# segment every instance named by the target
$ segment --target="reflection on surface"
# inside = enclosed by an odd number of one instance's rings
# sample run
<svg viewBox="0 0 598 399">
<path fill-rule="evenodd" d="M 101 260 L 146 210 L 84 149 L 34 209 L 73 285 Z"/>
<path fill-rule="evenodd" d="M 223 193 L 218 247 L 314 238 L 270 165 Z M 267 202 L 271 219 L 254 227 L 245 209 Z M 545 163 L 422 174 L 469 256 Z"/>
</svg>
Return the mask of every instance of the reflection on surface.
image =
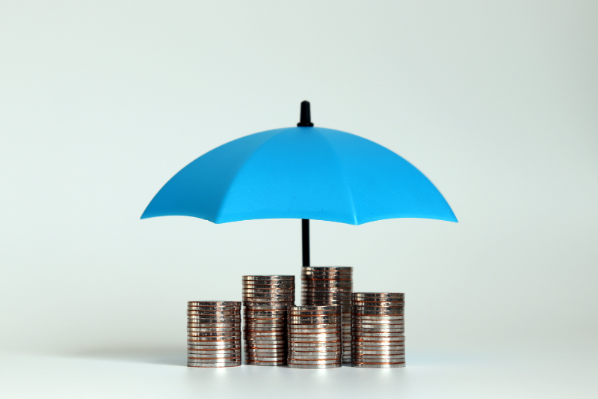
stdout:
<svg viewBox="0 0 598 399">
<path fill-rule="evenodd" d="M 101 349 L 74 354 L 74 357 L 102 360 L 109 360 L 123 362 L 129 362 L 168 365 L 173 366 L 182 366 L 186 367 L 187 363 L 187 354 L 185 349 L 142 349 Z"/>
</svg>

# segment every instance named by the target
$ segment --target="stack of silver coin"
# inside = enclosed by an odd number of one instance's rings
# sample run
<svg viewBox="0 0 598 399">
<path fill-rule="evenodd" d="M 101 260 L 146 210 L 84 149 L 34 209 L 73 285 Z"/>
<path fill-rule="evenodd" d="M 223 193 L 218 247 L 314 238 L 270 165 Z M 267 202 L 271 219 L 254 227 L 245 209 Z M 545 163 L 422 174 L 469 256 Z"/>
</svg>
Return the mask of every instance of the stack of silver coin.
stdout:
<svg viewBox="0 0 598 399">
<path fill-rule="evenodd" d="M 342 322 L 343 357 L 342 356 L 343 363 L 351 363 L 351 304 L 352 282 L 352 267 L 302 267 L 302 305 L 323 306 L 337 305 L 341 306 Z"/>
<path fill-rule="evenodd" d="M 243 276 L 244 330 L 244 350 L 246 364 L 268 366 L 286 365 L 287 343 L 286 334 L 287 312 L 288 307 L 294 304 L 295 292 L 295 276 L 287 275 L 275 275 L 273 276 Z"/>
<path fill-rule="evenodd" d="M 404 308 L 404 293 L 352 293 L 352 362 L 354 367 L 373 368 L 384 368 L 405 367 Z"/>
<path fill-rule="evenodd" d="M 342 363 L 341 318 L 340 306 L 290 306 L 288 317 L 288 368 L 331 368 L 340 367 Z"/>
<path fill-rule="evenodd" d="M 241 302 L 219 301 L 188 301 L 188 322 L 187 326 L 188 336 L 188 367 L 232 367 L 241 365 Z"/>
</svg>

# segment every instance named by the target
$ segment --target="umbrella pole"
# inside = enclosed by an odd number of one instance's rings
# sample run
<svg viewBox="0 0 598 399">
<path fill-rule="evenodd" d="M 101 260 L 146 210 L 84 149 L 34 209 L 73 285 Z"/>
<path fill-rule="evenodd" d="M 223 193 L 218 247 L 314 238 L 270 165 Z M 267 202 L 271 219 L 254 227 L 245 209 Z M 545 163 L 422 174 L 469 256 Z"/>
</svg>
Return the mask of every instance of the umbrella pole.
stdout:
<svg viewBox="0 0 598 399">
<path fill-rule="evenodd" d="M 310 256 L 309 223 L 309 219 L 302 219 L 302 246 L 303 262 L 303 266 L 306 267 L 310 266 Z"/>
</svg>

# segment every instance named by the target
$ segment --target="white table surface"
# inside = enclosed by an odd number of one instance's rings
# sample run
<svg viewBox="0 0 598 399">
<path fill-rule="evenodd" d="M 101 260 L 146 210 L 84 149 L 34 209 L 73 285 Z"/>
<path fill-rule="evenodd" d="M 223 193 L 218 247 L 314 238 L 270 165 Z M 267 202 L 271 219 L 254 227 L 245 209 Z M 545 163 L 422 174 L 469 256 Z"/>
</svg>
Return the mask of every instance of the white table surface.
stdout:
<svg viewBox="0 0 598 399">
<path fill-rule="evenodd" d="M 0 398 L 241 398 L 334 398 L 338 397 L 401 398 L 598 398 L 598 365 L 596 351 L 565 352 L 553 348 L 537 355 L 517 353 L 498 355 L 426 355 L 414 353 L 408 354 L 408 367 L 400 369 L 357 369 L 349 367 L 327 370 L 301 370 L 278 367 L 264 367 L 246 366 L 224 369 L 195 369 L 185 367 L 185 351 L 89 356 L 46 356 L 7 354 L 0 356 Z"/>
</svg>

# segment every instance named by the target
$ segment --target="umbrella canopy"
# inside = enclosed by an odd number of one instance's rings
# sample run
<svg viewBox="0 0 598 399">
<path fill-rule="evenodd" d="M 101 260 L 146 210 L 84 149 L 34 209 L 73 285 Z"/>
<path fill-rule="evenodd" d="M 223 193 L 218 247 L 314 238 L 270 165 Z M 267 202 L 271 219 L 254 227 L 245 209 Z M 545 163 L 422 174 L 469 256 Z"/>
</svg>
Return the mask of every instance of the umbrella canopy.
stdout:
<svg viewBox="0 0 598 399">
<path fill-rule="evenodd" d="M 171 178 L 154 197 L 142 215 L 142 219 L 161 216 L 191 216 L 219 223 L 256 219 L 287 218 L 323 220 L 357 225 L 382 219 L 399 218 L 425 218 L 457 222 L 456 217 L 447 202 L 433 184 L 416 168 L 400 156 L 386 148 L 367 139 L 346 132 L 312 126 L 309 114 L 309 103 L 303 102 L 302 121 L 295 127 L 276 129 L 248 135 L 220 146 L 196 159 Z"/>
</svg>

